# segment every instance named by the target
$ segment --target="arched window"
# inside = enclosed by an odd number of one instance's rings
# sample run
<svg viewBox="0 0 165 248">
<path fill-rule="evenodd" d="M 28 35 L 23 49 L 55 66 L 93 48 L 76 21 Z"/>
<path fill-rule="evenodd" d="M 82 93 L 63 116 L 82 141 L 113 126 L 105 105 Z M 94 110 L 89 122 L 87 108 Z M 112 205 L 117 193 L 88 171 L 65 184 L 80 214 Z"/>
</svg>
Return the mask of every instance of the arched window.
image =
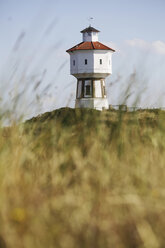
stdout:
<svg viewBox="0 0 165 248">
<path fill-rule="evenodd" d="M 85 59 L 85 65 L 87 65 L 87 59 Z"/>
<path fill-rule="evenodd" d="M 100 59 L 100 63 L 102 66 L 102 59 Z"/>
<path fill-rule="evenodd" d="M 75 66 L 75 60 L 73 60 L 73 66 Z"/>
</svg>

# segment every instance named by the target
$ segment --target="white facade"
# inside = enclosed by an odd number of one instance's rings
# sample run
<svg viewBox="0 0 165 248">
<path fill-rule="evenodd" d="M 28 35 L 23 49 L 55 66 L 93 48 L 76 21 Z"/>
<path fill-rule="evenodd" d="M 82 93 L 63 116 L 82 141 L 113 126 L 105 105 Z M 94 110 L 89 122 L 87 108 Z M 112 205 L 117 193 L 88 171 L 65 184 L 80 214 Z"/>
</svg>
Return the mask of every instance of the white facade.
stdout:
<svg viewBox="0 0 165 248">
<path fill-rule="evenodd" d="M 102 91 L 101 84 L 100 80 L 95 80 L 94 84 L 95 90 L 95 97 L 98 98 L 102 97 Z"/>
<path fill-rule="evenodd" d="M 106 97 L 105 99 L 100 98 L 96 99 L 98 98 L 93 98 L 85 99 L 87 98 L 83 98 L 81 99 L 76 99 L 76 102 L 75 107 L 78 108 L 90 108 L 102 111 L 104 109 L 108 109 L 109 107 L 108 101 Z"/>
<path fill-rule="evenodd" d="M 109 50 L 81 50 L 78 51 L 70 52 L 70 73 L 77 78 L 82 77 L 82 78 L 89 77 L 100 77 L 100 76 L 104 78 L 112 74 L 112 54 L 113 52 Z M 87 64 L 86 65 L 85 60 L 87 60 Z"/>
</svg>

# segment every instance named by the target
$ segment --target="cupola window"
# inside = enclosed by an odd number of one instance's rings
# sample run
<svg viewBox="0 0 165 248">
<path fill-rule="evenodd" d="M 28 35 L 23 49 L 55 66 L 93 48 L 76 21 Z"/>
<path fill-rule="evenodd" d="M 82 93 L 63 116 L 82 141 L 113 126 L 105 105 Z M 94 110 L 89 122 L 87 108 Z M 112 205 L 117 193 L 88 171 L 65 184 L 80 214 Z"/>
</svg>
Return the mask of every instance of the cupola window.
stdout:
<svg viewBox="0 0 165 248">
<path fill-rule="evenodd" d="M 102 65 L 102 59 L 100 59 L 100 65 Z"/>
<path fill-rule="evenodd" d="M 85 65 L 87 65 L 87 59 L 85 59 Z"/>
</svg>

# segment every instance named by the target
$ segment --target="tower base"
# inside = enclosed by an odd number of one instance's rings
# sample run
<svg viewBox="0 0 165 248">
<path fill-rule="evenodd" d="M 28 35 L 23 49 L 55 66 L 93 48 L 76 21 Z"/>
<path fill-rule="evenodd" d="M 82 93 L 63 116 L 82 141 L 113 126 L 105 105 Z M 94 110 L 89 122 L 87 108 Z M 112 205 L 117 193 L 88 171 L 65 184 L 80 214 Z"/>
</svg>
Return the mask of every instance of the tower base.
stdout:
<svg viewBox="0 0 165 248">
<path fill-rule="evenodd" d="M 90 108 L 102 111 L 104 109 L 108 109 L 109 107 L 107 98 L 82 98 L 80 99 L 76 99 L 75 108 Z"/>
</svg>

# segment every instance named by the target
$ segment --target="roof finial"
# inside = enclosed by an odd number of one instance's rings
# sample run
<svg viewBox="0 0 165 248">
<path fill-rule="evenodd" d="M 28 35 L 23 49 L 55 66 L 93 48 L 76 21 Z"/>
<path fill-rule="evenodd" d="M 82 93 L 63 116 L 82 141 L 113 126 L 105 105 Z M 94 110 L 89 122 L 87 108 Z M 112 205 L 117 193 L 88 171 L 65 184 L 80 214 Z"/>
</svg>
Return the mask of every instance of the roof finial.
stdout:
<svg viewBox="0 0 165 248">
<path fill-rule="evenodd" d="M 94 18 L 93 17 L 89 17 L 88 22 L 89 20 L 89 25 L 91 28 L 91 24 Z"/>
</svg>

